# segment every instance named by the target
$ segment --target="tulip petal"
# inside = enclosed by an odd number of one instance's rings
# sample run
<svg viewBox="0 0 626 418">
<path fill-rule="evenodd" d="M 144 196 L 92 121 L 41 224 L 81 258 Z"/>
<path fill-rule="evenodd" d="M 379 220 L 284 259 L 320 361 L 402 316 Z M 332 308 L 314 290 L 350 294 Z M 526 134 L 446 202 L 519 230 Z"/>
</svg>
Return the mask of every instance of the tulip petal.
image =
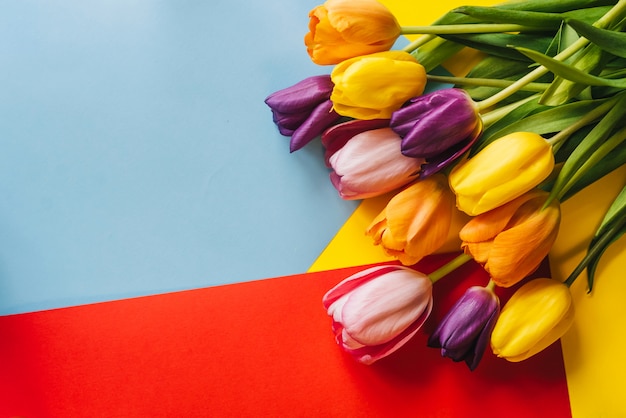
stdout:
<svg viewBox="0 0 626 418">
<path fill-rule="evenodd" d="M 483 127 L 482 122 L 480 122 L 475 128 L 473 132 L 464 140 L 446 150 L 440 154 L 428 159 L 426 163 L 421 166 L 420 178 L 425 178 L 442 171 L 444 169 L 460 158 L 474 145 L 481 136 Z"/>
<path fill-rule="evenodd" d="M 365 283 L 381 275 L 397 270 L 399 266 L 378 266 L 369 268 L 359 272 L 343 280 L 327 292 L 323 297 L 322 302 L 325 309 L 327 309 L 340 298 Z"/>
<path fill-rule="evenodd" d="M 470 370 L 474 370 L 482 358 L 494 325 L 499 312 L 499 301 L 496 295 L 489 289 L 478 286 L 474 286 L 469 288 L 450 310 L 429 338 L 427 346 L 441 348 L 442 356 L 448 357 L 455 361 L 465 361 Z"/>
<path fill-rule="evenodd" d="M 335 172 L 330 174 L 331 180 L 343 199 L 362 199 L 380 195 L 396 189 L 405 185 L 417 177 L 422 160 L 415 159 L 403 156 L 399 150 L 400 138 L 389 128 L 383 128 L 363 132 L 353 137 L 339 150 L 329 157 L 329 163 Z"/>
<path fill-rule="evenodd" d="M 518 289 L 509 300 L 502 310 L 491 337 L 491 345 L 495 355 L 511 361 L 521 361 L 544 349 L 561 337 L 572 324 L 574 315 L 574 308 L 570 291 L 566 285 L 553 279 L 541 278 L 532 280 Z"/>
<path fill-rule="evenodd" d="M 551 173 L 554 166 L 554 156 L 550 144 L 538 134 L 527 132 L 516 132 L 493 141 L 476 155 L 456 166 L 450 174 L 449 178 L 451 187 L 457 196 L 457 207 L 472 216 L 486 212 L 504 204 L 533 189 Z"/>
<path fill-rule="evenodd" d="M 272 109 L 282 113 L 295 113 L 308 112 L 318 104 L 323 101 L 329 99 L 334 86 L 329 75 L 319 75 L 306 78 L 295 84 L 287 88 L 278 91 L 270 95 L 265 99 L 265 103 Z"/>
<path fill-rule="evenodd" d="M 309 116 L 294 132 L 290 141 L 290 152 L 297 151 L 306 145 L 311 141 L 322 134 L 323 131 L 341 118 L 332 108 L 332 103 L 329 99 L 320 104 L 313 110 Z"/>
<path fill-rule="evenodd" d="M 414 336 L 428 318 L 432 310 L 433 304 L 432 297 L 421 315 L 406 329 L 396 337 L 386 343 L 373 346 L 367 346 L 357 349 L 348 349 L 344 348 L 344 350 L 353 356 L 360 362 L 367 365 L 371 364 L 383 358 L 396 351 Z"/>
<path fill-rule="evenodd" d="M 342 323 L 346 331 L 355 340 L 365 345 L 377 345 L 388 342 L 411 325 L 424 311 L 431 300 L 432 284 L 429 278 L 425 275 L 409 269 L 399 269 L 385 274 L 384 280 L 371 280 L 354 289 L 349 295 L 342 312 Z"/>
<path fill-rule="evenodd" d="M 327 129 L 322 136 L 322 144 L 325 149 L 325 162 L 328 167 L 330 167 L 329 158 L 340 149 L 344 147 L 349 140 L 356 135 L 365 131 L 389 127 L 389 121 L 386 119 L 372 119 L 370 120 L 354 120 L 338 124 Z"/>
</svg>

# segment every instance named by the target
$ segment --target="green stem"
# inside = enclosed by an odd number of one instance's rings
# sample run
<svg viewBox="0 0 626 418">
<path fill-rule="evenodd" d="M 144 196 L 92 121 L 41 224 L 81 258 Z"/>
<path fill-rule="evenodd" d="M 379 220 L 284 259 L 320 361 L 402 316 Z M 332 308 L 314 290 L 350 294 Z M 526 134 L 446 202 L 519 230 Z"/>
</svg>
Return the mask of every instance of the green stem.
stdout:
<svg viewBox="0 0 626 418">
<path fill-rule="evenodd" d="M 493 291 L 495 290 L 496 284 L 491 277 L 488 283 L 485 287 L 487 289 Z"/>
<path fill-rule="evenodd" d="M 403 51 L 410 53 L 421 47 L 427 43 L 435 39 L 437 37 L 434 35 L 424 35 L 415 40 L 405 47 L 404 46 Z"/>
<path fill-rule="evenodd" d="M 427 77 L 428 81 L 452 84 L 459 85 L 504 88 L 509 86 L 515 82 L 514 80 L 510 80 L 486 78 L 474 78 L 464 77 L 444 76 L 432 75 L 428 74 Z M 538 92 L 543 92 L 549 85 L 549 83 L 528 83 L 519 90 Z"/>
<path fill-rule="evenodd" d="M 525 103 L 530 101 L 539 97 L 539 95 L 533 95 L 528 97 L 507 105 L 505 106 L 499 107 L 491 111 L 481 114 L 481 118 L 483 123 L 484 130 L 508 114 L 513 110 Z"/>
<path fill-rule="evenodd" d="M 461 266 L 473 258 L 471 256 L 463 253 L 458 256 L 446 264 L 428 275 L 431 280 L 433 284 L 437 281 Z"/>
<path fill-rule="evenodd" d="M 511 85 L 492 96 L 478 103 L 478 109 L 483 110 L 492 107 L 513 94 L 529 83 L 532 82 L 545 74 L 550 70 L 543 66 L 539 66 Z M 626 8 L 626 0 L 621 0 L 615 5 L 609 11 L 592 25 L 599 28 L 603 28 L 611 23 L 614 18 L 619 18 Z M 553 58 L 560 61 L 566 60 L 589 43 L 589 40 L 581 36 L 572 44 Z"/>
<path fill-rule="evenodd" d="M 553 148 L 553 152 L 556 153 L 564 141 L 568 137 L 579 129 L 596 120 L 610 110 L 615 104 L 615 100 L 609 100 L 591 111 L 583 117 L 568 127 L 562 130 L 547 140 L 547 141 Z"/>
<path fill-rule="evenodd" d="M 581 179 L 587 171 L 597 164 L 614 149 L 626 140 L 626 125 L 616 132 L 598 147 L 594 152 L 583 164 L 567 182 L 561 189 L 556 198 L 560 201 L 563 201 L 563 198 L 569 189 L 575 185 L 577 181 Z"/>
<path fill-rule="evenodd" d="M 534 31 L 543 30 L 540 28 L 514 24 L 460 24 L 452 25 L 440 25 L 418 26 L 406 26 L 401 28 L 401 33 L 405 35 L 408 34 L 427 34 L 438 35 L 461 34 L 490 33 L 515 32 L 524 31 Z"/>
</svg>

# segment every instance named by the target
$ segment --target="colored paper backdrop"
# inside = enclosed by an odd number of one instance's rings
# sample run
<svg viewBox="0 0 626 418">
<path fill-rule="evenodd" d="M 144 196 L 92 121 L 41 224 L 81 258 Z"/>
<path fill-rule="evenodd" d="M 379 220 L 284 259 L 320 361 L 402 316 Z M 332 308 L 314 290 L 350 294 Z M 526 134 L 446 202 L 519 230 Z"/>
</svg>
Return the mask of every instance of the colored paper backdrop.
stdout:
<svg viewBox="0 0 626 418">
<path fill-rule="evenodd" d="M 225 416 L 236 409 L 242 416 L 407 416 L 419 409 L 427 416 L 511 416 L 570 416 L 580 417 L 626 415 L 619 389 L 624 385 L 625 368 L 615 361 L 624 342 L 623 286 L 617 279 L 626 263 L 623 237 L 612 249 L 610 260 L 600 265 L 598 285 L 590 298 L 580 282 L 576 284 L 578 320 L 563 342 L 564 366 L 559 344 L 532 362 L 512 365 L 489 356 L 475 375 L 424 347 L 424 334 L 394 358 L 372 368 L 362 368 L 343 357 L 331 339 L 328 321 L 318 303 L 324 291 L 350 271 L 327 271 L 389 260 L 362 238 L 362 227 L 384 202 L 384 198 L 362 203 L 341 201 L 328 180 L 318 141 L 291 155 L 286 140 L 277 133 L 263 99 L 269 93 L 330 68 L 311 65 L 302 45 L 309 10 L 318 3 L 300 0 L 283 4 L 255 1 L 208 2 L 97 1 L 86 4 L 62 0 L 44 3 L 29 1 L 0 5 L 0 133 L 3 145 L 0 164 L 0 315 L 1 356 L 6 366 L 0 376 L 0 416 Z M 584 198 L 568 203 L 569 212 L 551 264 L 555 275 L 567 275 L 612 193 L 626 182 L 626 173 L 622 169 L 595 191 L 605 199 Z M 385 0 L 403 24 L 428 24 L 459 1 L 416 6 L 412 1 Z M 436 258 L 421 265 L 428 269 L 441 260 Z M 474 270 L 465 279 L 479 280 Z"/>
</svg>

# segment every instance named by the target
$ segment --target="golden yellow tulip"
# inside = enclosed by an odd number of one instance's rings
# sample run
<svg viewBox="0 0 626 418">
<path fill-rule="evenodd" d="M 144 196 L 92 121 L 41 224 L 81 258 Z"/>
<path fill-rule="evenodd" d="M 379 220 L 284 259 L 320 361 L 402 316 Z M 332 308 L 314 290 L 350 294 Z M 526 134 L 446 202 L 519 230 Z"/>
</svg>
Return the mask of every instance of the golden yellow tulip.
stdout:
<svg viewBox="0 0 626 418">
<path fill-rule="evenodd" d="M 554 156 L 550 144 L 538 134 L 529 132 L 516 132 L 495 140 L 471 158 L 461 163 L 454 168 L 449 176 L 450 186 L 456 195 L 457 207 L 461 210 L 472 216 L 486 212 L 506 203 L 534 188 L 549 176 L 554 167 Z"/>
<path fill-rule="evenodd" d="M 563 336 L 573 322 L 575 312 L 572 297 L 568 286 L 556 280 L 545 278 L 539 278 L 531 281 L 520 287 L 505 305 L 497 321 L 491 337 L 491 346 L 494 354 L 509 361 L 518 362 L 526 359 L 542 351 Z"/>
<path fill-rule="evenodd" d="M 333 103 L 333 108 L 339 115 L 360 119 L 389 119 L 394 111 L 398 109 L 410 98 L 421 95 L 426 85 L 426 73 L 424 68 L 412 55 L 402 51 L 387 51 L 358 57 L 344 61 L 337 65 L 331 73 L 331 79 L 335 85 L 330 98 Z"/>
</svg>

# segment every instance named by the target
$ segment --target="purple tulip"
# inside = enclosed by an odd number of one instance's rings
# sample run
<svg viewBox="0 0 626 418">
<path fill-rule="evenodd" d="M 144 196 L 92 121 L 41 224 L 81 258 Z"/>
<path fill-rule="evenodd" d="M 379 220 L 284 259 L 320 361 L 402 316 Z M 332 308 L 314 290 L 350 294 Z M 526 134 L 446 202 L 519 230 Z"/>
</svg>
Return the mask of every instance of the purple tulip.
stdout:
<svg viewBox="0 0 626 418">
<path fill-rule="evenodd" d="M 479 286 L 473 286 L 468 289 L 447 314 L 430 337 L 428 341 L 428 347 L 441 348 L 442 356 L 450 358 L 456 362 L 465 361 L 470 370 L 474 370 L 478 365 L 488 344 L 500 310 L 500 303 L 498 298 L 491 289 Z"/>
<path fill-rule="evenodd" d="M 470 96 L 464 90 L 451 88 L 437 91 L 411 99 L 406 105 L 392 114 L 389 126 L 402 138 L 401 148 L 404 155 L 417 158 L 425 158 L 428 162 L 433 164 L 437 171 L 451 163 L 470 147 L 480 134 L 482 124 L 474 103 Z"/>
<path fill-rule="evenodd" d="M 291 136 L 290 145 L 290 151 L 293 152 L 303 147 L 340 119 L 340 115 L 334 111 L 330 96 L 334 86 L 329 75 L 321 75 L 307 78 L 290 87 L 278 91 L 270 95 L 265 99 L 265 103 L 270 107 L 273 114 L 273 120 L 281 134 L 285 136 Z"/>
</svg>

